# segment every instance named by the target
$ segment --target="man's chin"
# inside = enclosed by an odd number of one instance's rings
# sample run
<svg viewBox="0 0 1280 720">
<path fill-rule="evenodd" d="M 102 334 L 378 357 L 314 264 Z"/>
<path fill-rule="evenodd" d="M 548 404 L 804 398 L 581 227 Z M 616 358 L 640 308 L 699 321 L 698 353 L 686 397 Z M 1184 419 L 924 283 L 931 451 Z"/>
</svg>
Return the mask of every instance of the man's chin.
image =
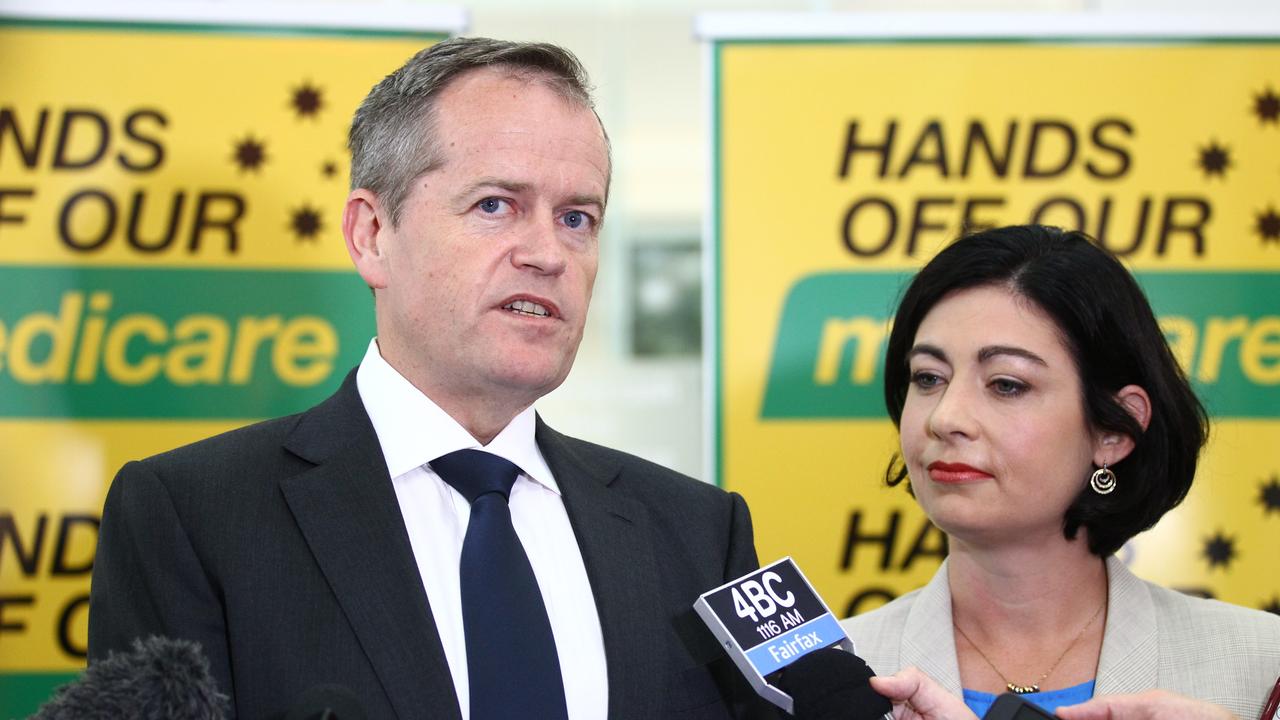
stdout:
<svg viewBox="0 0 1280 720">
<path fill-rule="evenodd" d="M 532 364 L 513 364 L 497 368 L 492 378 L 493 384 L 514 397 L 521 396 L 529 398 L 529 404 L 559 387 L 567 377 L 569 368 L 567 367 Z"/>
</svg>

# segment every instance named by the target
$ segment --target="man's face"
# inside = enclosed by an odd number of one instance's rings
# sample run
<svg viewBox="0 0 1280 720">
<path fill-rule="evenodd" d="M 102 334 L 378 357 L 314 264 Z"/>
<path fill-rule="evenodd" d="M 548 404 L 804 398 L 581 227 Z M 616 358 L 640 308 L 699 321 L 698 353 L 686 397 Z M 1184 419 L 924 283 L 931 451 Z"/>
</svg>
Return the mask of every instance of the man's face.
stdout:
<svg viewBox="0 0 1280 720">
<path fill-rule="evenodd" d="M 598 262 L 597 240 L 604 210 L 609 169 L 606 144 L 596 115 L 535 80 L 514 78 L 492 70 L 477 70 L 456 78 L 438 97 L 434 116 L 439 161 L 434 169 L 416 179 L 406 198 L 398 227 L 391 227 L 384 210 L 378 210 L 377 258 L 356 262 L 366 280 L 375 289 L 380 352 L 398 371 L 448 410 L 450 404 L 500 403 L 528 405 L 560 384 L 569 371 L 581 339 Z"/>
</svg>

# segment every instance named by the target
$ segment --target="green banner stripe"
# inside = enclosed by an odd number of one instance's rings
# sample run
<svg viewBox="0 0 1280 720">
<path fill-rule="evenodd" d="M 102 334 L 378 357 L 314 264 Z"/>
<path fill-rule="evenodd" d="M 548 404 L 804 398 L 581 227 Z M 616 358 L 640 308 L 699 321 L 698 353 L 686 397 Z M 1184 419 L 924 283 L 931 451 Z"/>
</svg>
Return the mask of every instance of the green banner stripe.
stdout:
<svg viewBox="0 0 1280 720">
<path fill-rule="evenodd" d="M 785 301 L 765 393 L 761 417 L 783 419 L 885 418 L 881 388 L 884 346 L 890 319 L 911 275 L 907 272 L 836 272 L 806 276 L 794 284 Z M 1220 273 L 1150 272 L 1137 273 L 1171 344 L 1211 415 L 1218 418 L 1280 418 L 1280 310 L 1274 300 L 1280 296 L 1280 275 L 1269 273 Z"/>
<path fill-rule="evenodd" d="M 374 329 L 371 294 L 353 271 L 255 271 L 9 266 L 0 269 L 0 418 L 254 418 L 278 416 L 303 409 L 325 398 L 362 356 Z"/>
<path fill-rule="evenodd" d="M 52 696 L 57 688 L 76 679 L 79 673 L 28 673 L 10 672 L 0 674 L 0 717 L 9 720 L 16 718 L 25 718 L 33 713 Z"/>
</svg>

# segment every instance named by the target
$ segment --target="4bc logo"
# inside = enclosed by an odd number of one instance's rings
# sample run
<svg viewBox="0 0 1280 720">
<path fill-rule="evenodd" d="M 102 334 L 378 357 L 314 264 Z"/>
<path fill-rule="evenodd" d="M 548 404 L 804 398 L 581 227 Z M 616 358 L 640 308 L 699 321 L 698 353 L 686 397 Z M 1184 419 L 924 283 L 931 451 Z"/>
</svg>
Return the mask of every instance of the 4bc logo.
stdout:
<svg viewBox="0 0 1280 720">
<path fill-rule="evenodd" d="M 735 613 L 739 618 L 748 619 L 755 624 L 766 620 L 774 631 L 765 635 L 763 625 L 756 629 L 767 638 L 788 627 L 803 623 L 798 612 L 784 613 L 782 627 L 777 627 L 777 622 L 769 620 L 781 608 L 790 608 L 795 605 L 796 599 L 795 594 L 789 590 L 780 593 L 778 587 L 783 584 L 781 576 L 775 571 L 766 571 L 757 579 L 748 579 L 733 587 L 731 591 Z"/>
</svg>

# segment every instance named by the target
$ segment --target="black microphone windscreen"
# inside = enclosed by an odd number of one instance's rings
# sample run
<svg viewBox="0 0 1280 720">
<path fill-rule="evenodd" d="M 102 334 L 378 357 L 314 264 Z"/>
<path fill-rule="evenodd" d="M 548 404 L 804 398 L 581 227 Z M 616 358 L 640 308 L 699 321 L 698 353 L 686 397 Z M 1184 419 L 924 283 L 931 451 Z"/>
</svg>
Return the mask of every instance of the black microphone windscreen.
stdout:
<svg viewBox="0 0 1280 720">
<path fill-rule="evenodd" d="M 891 711 L 891 703 L 872 689 L 868 681 L 875 673 L 858 655 L 833 647 L 809 653 L 785 668 L 781 673 L 776 685 L 793 698 L 795 720 L 871 720 L 880 718 Z"/>
<path fill-rule="evenodd" d="M 110 652 L 107 658 L 90 664 L 77 680 L 61 687 L 29 720 L 221 720 L 227 716 L 228 698 L 220 693 L 210 672 L 208 660 L 195 642 L 154 637 L 135 640 L 130 652 Z"/>
<path fill-rule="evenodd" d="M 345 686 L 333 684 L 313 686 L 300 694 L 285 717 L 285 720 L 367 720 L 367 716 L 355 693 Z"/>
</svg>

